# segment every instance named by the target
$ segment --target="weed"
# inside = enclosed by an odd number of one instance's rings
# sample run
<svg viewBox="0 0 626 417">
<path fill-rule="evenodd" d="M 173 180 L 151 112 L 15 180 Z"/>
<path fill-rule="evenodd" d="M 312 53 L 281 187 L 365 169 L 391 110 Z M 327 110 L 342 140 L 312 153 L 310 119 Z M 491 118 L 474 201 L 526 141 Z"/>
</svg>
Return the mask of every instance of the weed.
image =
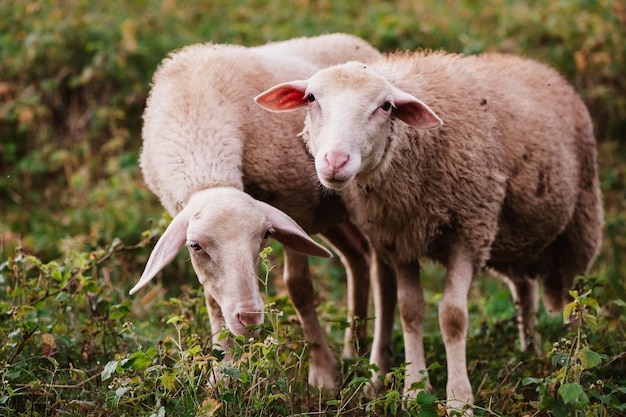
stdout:
<svg viewBox="0 0 626 417">
<path fill-rule="evenodd" d="M 549 412 L 556 417 L 567 416 L 609 416 L 626 412 L 626 380 L 604 380 L 599 370 L 603 364 L 610 363 L 618 359 L 596 351 L 602 348 L 595 349 L 589 339 L 597 333 L 600 327 L 602 318 L 602 310 L 596 299 L 591 296 L 594 288 L 603 281 L 595 277 L 580 277 L 577 281 L 580 290 L 576 289 L 569 291 L 573 299 L 563 310 L 563 321 L 571 326 L 569 337 L 565 337 L 554 343 L 548 358 L 555 370 L 550 374 L 542 378 L 525 378 L 524 385 L 536 384 L 539 397 L 538 401 L 532 403 L 533 407 L 542 412 Z"/>
</svg>

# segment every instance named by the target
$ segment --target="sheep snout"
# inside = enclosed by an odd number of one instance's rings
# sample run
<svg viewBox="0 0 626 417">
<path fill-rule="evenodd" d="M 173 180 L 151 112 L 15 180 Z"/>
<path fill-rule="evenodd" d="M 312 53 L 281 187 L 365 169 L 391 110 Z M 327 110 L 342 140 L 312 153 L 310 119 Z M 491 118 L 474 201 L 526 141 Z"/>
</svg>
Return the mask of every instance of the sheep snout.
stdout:
<svg viewBox="0 0 626 417">
<path fill-rule="evenodd" d="M 247 337 L 254 336 L 256 332 L 250 330 L 245 327 L 252 325 L 259 325 L 263 323 L 264 319 L 264 314 L 263 309 L 258 307 L 256 303 L 250 304 L 238 303 L 231 306 L 224 306 L 223 310 L 228 327 L 231 332 L 236 335 L 242 335 Z M 230 313 L 226 313 L 228 310 Z"/>
<path fill-rule="evenodd" d="M 257 325 L 263 323 L 263 312 L 241 312 L 236 315 L 238 320 L 244 327 L 250 325 Z"/>
<path fill-rule="evenodd" d="M 349 153 L 340 151 L 329 151 L 327 152 L 321 152 L 316 161 L 316 169 L 318 177 L 324 186 L 331 189 L 340 190 L 346 187 L 354 177 L 359 164 L 358 158 L 352 158 Z"/>
<path fill-rule="evenodd" d="M 342 152 L 327 152 L 324 157 L 327 164 L 330 170 L 334 173 L 336 173 L 341 170 L 341 168 L 345 166 L 348 161 L 349 161 L 350 157 L 349 155 Z"/>
</svg>

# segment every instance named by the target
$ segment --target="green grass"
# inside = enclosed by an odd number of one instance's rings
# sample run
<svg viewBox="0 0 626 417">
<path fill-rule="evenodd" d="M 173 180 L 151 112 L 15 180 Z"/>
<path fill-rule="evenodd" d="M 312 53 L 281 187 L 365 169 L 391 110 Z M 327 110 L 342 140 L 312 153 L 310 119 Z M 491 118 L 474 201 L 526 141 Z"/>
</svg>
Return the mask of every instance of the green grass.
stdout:
<svg viewBox="0 0 626 417">
<path fill-rule="evenodd" d="M 0 9 L 0 333 L 0 416 L 80 416 L 338 415 L 442 415 L 446 376 L 445 357 L 436 314 L 442 290 L 442 269 L 426 261 L 422 272 L 428 305 L 425 344 L 434 392 L 411 401 L 401 410 L 403 343 L 399 326 L 394 330 L 394 371 L 387 376 L 387 391 L 372 399 L 363 389 L 371 368 L 364 357 L 342 360 L 343 387 L 330 393 L 307 385 L 308 349 L 281 281 L 281 250 L 277 244 L 267 262 L 267 319 L 256 341 L 237 339 L 232 361 L 226 364 L 211 346 L 209 325 L 202 292 L 184 253 L 162 273 L 160 283 L 131 298 L 127 294 L 140 275 L 152 245 L 170 219 L 143 183 L 137 164 L 142 114 L 153 71 L 168 52 L 188 44 L 207 41 L 252 45 L 297 36 L 343 31 L 361 36 L 383 51 L 426 48 L 465 53 L 498 50 L 522 54 L 554 65 L 574 84 L 592 113 L 600 148 L 599 162 L 605 202 L 606 226 L 604 246 L 589 278 L 581 282 L 569 308 L 579 311 L 579 319 L 564 327 L 562 317 L 539 316 L 543 353 L 538 357 L 519 353 L 509 289 L 489 275 L 478 279 L 471 292 L 468 366 L 479 415 L 613 416 L 626 413 L 625 342 L 626 207 L 626 8 L 616 0 L 456 1 L 284 1 L 262 2 L 253 0 L 100 2 L 83 0 L 40 2 L 17 0 Z M 342 266 L 335 260 L 314 262 L 318 308 L 331 348 L 339 358 L 345 321 L 345 284 Z M 208 383 L 215 372 L 227 373 L 231 379 Z"/>
</svg>

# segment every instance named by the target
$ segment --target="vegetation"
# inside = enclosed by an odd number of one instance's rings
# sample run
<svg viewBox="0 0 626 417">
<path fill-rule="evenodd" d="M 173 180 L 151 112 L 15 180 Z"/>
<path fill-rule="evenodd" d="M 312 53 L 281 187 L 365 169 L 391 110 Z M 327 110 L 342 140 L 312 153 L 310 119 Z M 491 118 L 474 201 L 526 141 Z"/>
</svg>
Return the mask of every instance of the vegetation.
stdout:
<svg viewBox="0 0 626 417">
<path fill-rule="evenodd" d="M 626 414 L 626 293 L 626 78 L 626 5 L 614 0 L 539 0 L 478 2 L 470 0 L 371 2 L 217 0 L 63 1 L 16 0 L 0 10 L 0 339 L 0 414 L 8 416 L 80 416 L 343 415 L 442 415 L 445 392 L 445 357 L 436 317 L 443 271 L 426 261 L 423 270 L 428 312 L 425 342 L 434 392 L 409 401 L 402 398 L 402 338 L 398 327 L 395 332 L 395 368 L 385 379 L 388 390 L 378 396 L 368 396 L 365 387 L 371 367 L 364 356 L 343 360 L 343 386 L 333 393 L 307 385 L 307 346 L 280 281 L 281 251 L 276 243 L 265 253 L 260 283 L 267 302 L 267 319 L 257 340 L 236 339 L 231 361 L 222 361 L 221 353 L 212 349 L 208 319 L 201 289 L 183 252 L 164 272 L 160 283 L 131 298 L 126 293 L 140 275 L 152 245 L 170 219 L 143 183 L 137 162 L 140 143 L 141 116 L 153 71 L 168 52 L 187 44 L 208 41 L 251 45 L 297 36 L 342 31 L 360 35 L 382 50 L 426 48 L 472 53 L 488 50 L 510 51 L 542 60 L 558 68 L 576 87 L 591 109 L 599 142 L 601 178 L 605 198 L 606 236 L 602 252 L 590 276 L 580 278 L 562 318 L 540 314 L 541 356 L 520 354 L 509 291 L 500 281 L 488 275 L 477 281 L 471 293 L 468 363 L 477 402 L 475 414 L 489 416 L 614 416 Z M 339 355 L 345 323 L 345 286 L 341 264 L 333 260 L 315 263 L 320 314 L 333 349 Z"/>
</svg>

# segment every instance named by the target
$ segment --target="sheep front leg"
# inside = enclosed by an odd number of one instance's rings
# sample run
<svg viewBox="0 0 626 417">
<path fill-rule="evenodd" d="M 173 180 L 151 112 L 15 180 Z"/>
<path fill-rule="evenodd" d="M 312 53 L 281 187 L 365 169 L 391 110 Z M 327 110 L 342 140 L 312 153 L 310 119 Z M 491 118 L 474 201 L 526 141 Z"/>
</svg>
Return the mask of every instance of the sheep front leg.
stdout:
<svg viewBox="0 0 626 417">
<path fill-rule="evenodd" d="M 473 265 L 472 258 L 468 250 L 460 244 L 452 247 L 448 261 L 445 285 L 443 296 L 439 305 L 439 321 L 445 347 L 448 373 L 448 378 L 446 390 L 448 410 L 462 410 L 466 404 L 473 404 L 473 394 L 467 371 L 466 354 L 466 343 L 468 324 L 467 298 L 473 275 Z M 472 411 L 467 411 L 468 415 L 472 415 Z"/>
<path fill-rule="evenodd" d="M 364 321 L 368 316 L 368 310 L 370 286 L 370 245 L 364 235 L 350 222 L 343 222 L 324 231 L 321 235 L 327 244 L 333 247 L 338 254 L 346 270 L 347 288 L 348 321 L 350 325 L 345 332 L 342 356 L 346 358 L 354 356 L 358 353 L 362 354 L 366 351 L 367 326 Z"/>
<path fill-rule="evenodd" d="M 391 348 L 394 319 L 394 315 L 396 306 L 396 280 L 393 269 L 383 262 L 373 250 L 372 253 L 370 271 L 371 283 L 375 309 L 374 316 L 374 333 L 370 358 L 370 363 L 375 364 L 378 369 L 372 376 L 372 386 L 376 392 L 381 389 L 383 384 L 382 377 L 391 369 Z"/>
<path fill-rule="evenodd" d="M 307 256 L 301 254 L 284 246 L 284 260 L 285 264 L 283 277 L 291 300 L 296 311 L 309 347 L 310 359 L 308 383 L 313 386 L 322 386 L 329 389 L 334 389 L 339 378 L 338 363 L 325 341 L 324 333 L 320 325 L 314 303 L 314 288 L 310 273 Z"/>
<path fill-rule="evenodd" d="M 230 360 L 230 351 L 232 347 L 232 339 L 229 337 L 223 337 L 222 332 L 226 327 L 226 323 L 221 308 L 210 293 L 207 286 L 204 286 L 205 303 L 207 308 L 211 329 L 211 336 L 213 346 L 217 347 L 224 352 L 224 361 Z M 217 373 L 214 367 L 209 379 L 209 384 L 214 386 L 221 380 L 227 384 L 229 380 L 224 374 L 218 371 Z"/>
<path fill-rule="evenodd" d="M 232 345 L 232 343 L 228 337 L 222 337 L 222 331 L 226 328 L 226 324 L 221 308 L 210 293 L 207 286 L 204 286 L 205 301 L 209 318 L 211 328 L 213 345 L 218 347 L 226 353 L 224 354 L 228 356 L 228 352 Z"/>
<path fill-rule="evenodd" d="M 418 262 L 396 264 L 394 268 L 397 281 L 397 300 L 401 319 L 405 348 L 405 356 L 407 364 L 404 389 L 404 394 L 408 396 L 415 396 L 419 390 L 414 390 L 410 387 L 417 382 L 424 381 L 426 390 L 430 390 L 430 385 L 426 368 L 423 338 L 423 323 L 425 312 L 424 298 L 419 276 L 420 267 Z"/>
</svg>

